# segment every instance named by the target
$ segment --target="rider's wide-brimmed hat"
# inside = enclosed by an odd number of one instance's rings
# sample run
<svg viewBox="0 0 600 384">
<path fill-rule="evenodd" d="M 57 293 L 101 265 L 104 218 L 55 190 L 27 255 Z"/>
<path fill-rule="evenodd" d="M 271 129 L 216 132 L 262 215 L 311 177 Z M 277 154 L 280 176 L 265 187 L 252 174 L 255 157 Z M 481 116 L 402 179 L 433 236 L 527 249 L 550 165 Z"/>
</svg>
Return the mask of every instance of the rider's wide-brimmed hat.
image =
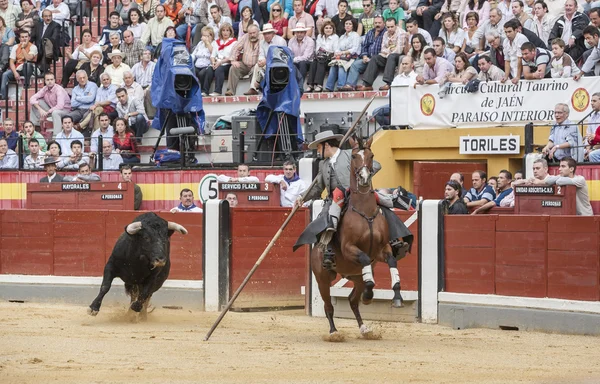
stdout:
<svg viewBox="0 0 600 384">
<path fill-rule="evenodd" d="M 318 144 L 322 143 L 329 140 L 336 140 L 340 141 L 343 137 L 343 135 L 339 134 L 334 134 L 334 132 L 330 130 L 329 130 L 318 133 L 315 137 L 315 140 L 309 144 L 308 148 L 311 149 L 316 149 Z"/>
</svg>

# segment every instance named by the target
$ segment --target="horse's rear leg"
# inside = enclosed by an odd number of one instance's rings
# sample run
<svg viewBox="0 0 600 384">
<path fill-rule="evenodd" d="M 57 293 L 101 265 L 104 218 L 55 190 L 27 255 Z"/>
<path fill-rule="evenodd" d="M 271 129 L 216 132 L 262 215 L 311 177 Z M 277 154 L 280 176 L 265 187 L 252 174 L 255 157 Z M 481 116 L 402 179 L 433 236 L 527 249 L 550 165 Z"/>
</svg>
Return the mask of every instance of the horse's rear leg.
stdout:
<svg viewBox="0 0 600 384">
<path fill-rule="evenodd" d="M 390 269 L 392 290 L 394 291 L 394 296 L 392 302 L 392 306 L 396 308 L 403 307 L 403 299 L 400 292 L 401 289 L 399 273 L 397 267 L 397 260 L 393 255 L 391 251 L 386 253 L 386 260 Z"/>
<path fill-rule="evenodd" d="M 334 309 L 331 300 L 330 288 L 332 282 L 336 275 L 335 273 L 324 269 L 322 265 L 323 252 L 316 246 L 311 253 L 311 267 L 317 281 L 320 294 L 324 304 L 324 310 L 330 326 L 330 334 L 337 332 L 333 319 Z"/>
<path fill-rule="evenodd" d="M 359 250 L 358 253 L 358 260 L 362 267 L 362 278 L 364 286 L 364 290 L 362 296 L 362 300 L 363 304 L 367 305 L 371 303 L 373 299 L 373 290 L 375 283 L 370 259 L 368 255 L 363 252 Z"/>
</svg>

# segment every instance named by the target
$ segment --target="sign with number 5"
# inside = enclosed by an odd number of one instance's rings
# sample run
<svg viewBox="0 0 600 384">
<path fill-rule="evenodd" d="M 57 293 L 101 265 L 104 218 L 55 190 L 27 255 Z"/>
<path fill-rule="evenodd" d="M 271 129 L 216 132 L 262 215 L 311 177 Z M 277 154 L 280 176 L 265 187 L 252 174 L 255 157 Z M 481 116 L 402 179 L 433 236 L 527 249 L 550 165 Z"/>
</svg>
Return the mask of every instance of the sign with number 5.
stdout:
<svg viewBox="0 0 600 384">
<path fill-rule="evenodd" d="M 216 174 L 206 174 L 202 179 L 199 184 L 198 189 L 198 195 L 204 204 L 207 200 L 216 199 L 218 198 L 218 182 Z"/>
</svg>

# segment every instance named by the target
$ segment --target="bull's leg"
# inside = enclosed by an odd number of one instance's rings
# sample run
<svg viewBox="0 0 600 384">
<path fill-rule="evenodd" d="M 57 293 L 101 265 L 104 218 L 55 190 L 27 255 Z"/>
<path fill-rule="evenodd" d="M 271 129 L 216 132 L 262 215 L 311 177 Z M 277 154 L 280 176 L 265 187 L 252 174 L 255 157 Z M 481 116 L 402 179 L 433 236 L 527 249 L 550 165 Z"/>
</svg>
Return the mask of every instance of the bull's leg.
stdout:
<svg viewBox="0 0 600 384">
<path fill-rule="evenodd" d="M 142 309 L 140 313 L 140 318 L 142 321 L 146 321 L 147 320 L 148 308 L 152 294 L 150 296 L 143 304 Z"/>
<path fill-rule="evenodd" d="M 333 319 L 334 309 L 331 300 L 330 290 L 331 282 L 336 275 L 336 274 L 323 268 L 322 263 L 323 252 L 319 247 L 315 247 L 311 254 L 311 267 L 317 281 L 320 294 L 324 304 L 324 309 L 330 328 L 329 334 L 333 334 L 337 332 Z"/>
<path fill-rule="evenodd" d="M 394 292 L 394 298 L 393 296 L 392 307 L 399 308 L 403 306 L 403 300 L 400 291 L 401 289 L 399 273 L 397 267 L 397 261 L 391 251 L 385 253 L 386 260 L 388 264 L 390 270 L 391 278 L 391 287 Z"/>
<path fill-rule="evenodd" d="M 95 316 L 97 315 L 99 311 L 104 297 L 109 291 L 111 287 L 113 279 L 116 277 L 113 271 L 112 263 L 108 262 L 106 265 L 104 271 L 103 278 L 99 294 L 91 304 L 88 309 L 88 314 Z"/>
<path fill-rule="evenodd" d="M 155 277 L 148 281 L 142 286 L 139 286 L 139 294 L 137 300 L 130 305 L 130 309 L 134 311 L 139 313 L 143 307 L 150 298 L 152 296 L 153 292 L 154 281 L 156 277 Z"/>
<path fill-rule="evenodd" d="M 364 285 L 364 290 L 362 296 L 362 300 L 363 304 L 367 305 L 371 303 L 373 299 L 373 289 L 375 284 L 371 262 L 369 256 L 365 253 L 359 250 L 358 253 L 358 260 L 362 267 L 362 278 Z"/>
</svg>

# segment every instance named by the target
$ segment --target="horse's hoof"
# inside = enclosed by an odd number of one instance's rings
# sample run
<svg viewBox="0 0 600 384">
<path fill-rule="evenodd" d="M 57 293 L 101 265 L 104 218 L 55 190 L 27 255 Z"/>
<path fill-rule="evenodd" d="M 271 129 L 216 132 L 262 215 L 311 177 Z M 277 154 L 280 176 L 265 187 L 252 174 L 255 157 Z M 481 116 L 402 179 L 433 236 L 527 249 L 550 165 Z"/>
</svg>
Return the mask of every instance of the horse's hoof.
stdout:
<svg viewBox="0 0 600 384">
<path fill-rule="evenodd" d="M 373 299 L 373 291 L 368 291 L 370 292 L 363 292 L 361 296 L 361 301 L 364 305 L 368 305 L 372 303 Z"/>
<path fill-rule="evenodd" d="M 405 305 L 403 305 L 403 301 L 400 299 L 394 299 L 392 302 L 392 307 L 397 308 L 401 308 Z"/>
<path fill-rule="evenodd" d="M 370 281 L 366 281 L 365 284 L 365 290 L 373 290 L 373 289 L 375 286 L 375 282 L 371 280 Z"/>
<path fill-rule="evenodd" d="M 372 332 L 372 330 L 364 324 L 360 326 L 360 331 L 361 335 L 364 335 Z"/>
<path fill-rule="evenodd" d="M 364 339 L 371 340 L 378 340 L 382 338 L 381 334 L 375 332 L 365 325 L 363 325 L 365 324 L 361 325 L 360 330 L 361 335 Z"/>
<path fill-rule="evenodd" d="M 90 307 L 88 307 L 87 310 L 88 315 L 95 316 L 97 315 L 99 311 L 97 310 L 95 310 Z"/>
<path fill-rule="evenodd" d="M 341 333 L 337 331 L 333 331 L 335 332 L 330 333 L 326 336 L 323 337 L 324 342 L 325 341 L 332 342 L 344 342 L 345 340 L 345 336 Z"/>
</svg>

